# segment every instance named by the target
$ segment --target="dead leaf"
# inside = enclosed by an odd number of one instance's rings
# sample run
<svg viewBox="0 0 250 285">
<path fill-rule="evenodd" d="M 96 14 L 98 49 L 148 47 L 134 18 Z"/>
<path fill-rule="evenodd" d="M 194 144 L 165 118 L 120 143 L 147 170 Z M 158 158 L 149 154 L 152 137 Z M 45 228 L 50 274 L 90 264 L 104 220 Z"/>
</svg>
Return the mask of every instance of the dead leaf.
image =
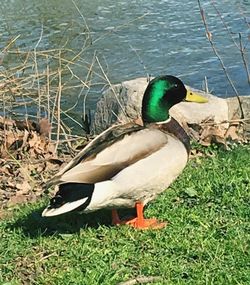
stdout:
<svg viewBox="0 0 250 285">
<path fill-rule="evenodd" d="M 53 176 L 59 171 L 59 167 L 71 159 L 70 154 L 60 153 L 60 158 L 54 155 L 55 146 L 55 142 L 52 142 L 46 137 L 50 131 L 50 126 L 47 119 L 42 119 L 39 123 L 39 130 L 41 134 L 37 132 L 36 124 L 34 124 L 30 121 L 25 124 L 26 121 L 19 121 L 9 120 L 2 119 L 0 118 L 0 201 L 0 209 L 8 208 L 9 206 L 30 201 L 34 201 L 44 193 L 44 182 Z M 85 139 L 86 143 L 90 140 L 89 139 Z"/>
<path fill-rule="evenodd" d="M 209 126 L 204 128 L 200 136 L 199 141 L 202 145 L 207 146 L 211 145 L 212 142 L 223 144 L 225 145 L 225 135 L 224 137 L 225 130 L 222 129 L 216 126 Z"/>
<path fill-rule="evenodd" d="M 189 187 L 190 188 L 187 188 L 183 191 L 190 197 L 194 197 L 198 196 L 198 192 L 193 188 Z"/>
<path fill-rule="evenodd" d="M 29 192 L 32 188 L 29 183 L 25 180 L 23 181 L 21 182 L 23 183 L 18 183 L 14 186 L 17 188 L 19 194 L 28 194 Z"/>
<path fill-rule="evenodd" d="M 8 176 L 12 174 L 10 168 L 7 166 L 3 166 L 5 167 L 1 167 L 0 170 L 0 174 L 3 175 L 7 175 Z"/>
<path fill-rule="evenodd" d="M 140 126 L 144 126 L 144 124 L 142 118 L 143 117 L 139 117 L 133 121 L 135 122 L 133 123 L 140 125 Z"/>
<path fill-rule="evenodd" d="M 240 121 L 231 123 L 227 129 L 226 129 L 224 125 L 222 124 L 215 123 L 213 118 L 207 118 L 207 119 L 203 121 L 199 124 L 188 124 L 188 132 L 191 137 L 202 145 L 204 146 L 208 146 L 212 144 L 213 143 L 221 144 L 227 147 L 227 142 L 228 140 L 232 140 L 238 142 L 246 141 L 245 137 L 244 136 L 244 131 L 242 130 L 242 126 L 240 123 Z"/>
<path fill-rule="evenodd" d="M 14 122 L 14 126 L 18 129 L 22 131 L 26 130 L 31 131 L 37 131 L 38 128 L 37 123 L 33 122 L 35 121 L 27 120 L 22 120 L 24 121 L 19 120 L 15 120 Z"/>
<path fill-rule="evenodd" d="M 18 194 L 14 196 L 13 196 L 9 199 L 8 203 L 7 203 L 9 207 L 12 206 L 17 205 L 15 204 L 20 204 L 28 201 L 28 196 L 26 195 L 20 194 L 20 195 Z"/>
<path fill-rule="evenodd" d="M 56 158 L 48 158 L 50 159 L 46 160 L 52 164 L 58 164 L 59 166 L 63 164 L 64 163 L 63 160 Z"/>
<path fill-rule="evenodd" d="M 44 136 L 45 137 L 49 137 L 49 135 L 51 131 L 51 125 L 47 118 L 42 118 L 39 122 L 39 131 L 40 135 Z"/>
<path fill-rule="evenodd" d="M 37 134 L 38 133 L 32 132 L 31 131 L 31 136 L 29 140 L 29 144 L 30 148 L 35 148 L 39 140 L 39 138 Z"/>
<path fill-rule="evenodd" d="M 46 167 L 47 166 L 45 162 L 42 163 L 41 162 L 38 166 L 37 164 L 36 171 L 37 173 L 41 173 L 41 172 L 45 171 Z"/>
<path fill-rule="evenodd" d="M 11 188 L 16 188 L 14 183 L 10 181 L 7 181 L 7 186 Z"/>
<path fill-rule="evenodd" d="M 238 126 L 236 125 L 233 125 L 229 126 L 229 127 L 226 132 L 225 135 L 226 138 L 229 138 L 234 141 L 238 141 L 240 140 L 240 136 L 238 134 Z"/>
<path fill-rule="evenodd" d="M 29 132 L 26 130 L 24 130 L 23 138 L 22 139 L 23 143 L 22 144 L 21 149 L 23 149 L 27 143 L 29 136 Z"/>
<path fill-rule="evenodd" d="M 196 158 L 203 157 L 204 156 L 204 152 L 200 151 L 202 150 L 196 149 L 191 149 L 190 154 L 190 158 Z"/>
<path fill-rule="evenodd" d="M 206 34 L 207 37 L 210 42 L 212 39 L 212 33 L 208 31 Z"/>
</svg>

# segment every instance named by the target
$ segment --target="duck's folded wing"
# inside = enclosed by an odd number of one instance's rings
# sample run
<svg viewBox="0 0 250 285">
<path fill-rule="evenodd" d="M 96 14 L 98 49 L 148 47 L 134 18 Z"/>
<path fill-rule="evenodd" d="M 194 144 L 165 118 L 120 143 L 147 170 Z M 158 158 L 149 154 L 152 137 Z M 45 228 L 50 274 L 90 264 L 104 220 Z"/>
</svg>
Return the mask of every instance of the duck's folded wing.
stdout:
<svg viewBox="0 0 250 285">
<path fill-rule="evenodd" d="M 115 125 L 109 128 L 96 137 L 72 159 L 72 160 L 51 179 L 47 181 L 47 187 L 58 184 L 60 183 L 62 175 L 80 163 L 82 163 L 88 160 L 92 160 L 97 154 L 107 148 L 116 141 L 120 140 L 126 135 L 134 132 L 143 128 L 142 126 L 132 123 L 121 125 Z"/>
<path fill-rule="evenodd" d="M 48 183 L 49 186 L 57 184 L 70 183 L 68 182 L 79 183 L 96 183 L 110 179 L 123 169 L 151 154 L 159 149 L 167 143 L 167 136 L 158 129 L 147 129 L 141 126 L 130 123 L 125 125 L 112 127 L 97 137 L 85 148 L 61 171 L 53 178 Z"/>
</svg>

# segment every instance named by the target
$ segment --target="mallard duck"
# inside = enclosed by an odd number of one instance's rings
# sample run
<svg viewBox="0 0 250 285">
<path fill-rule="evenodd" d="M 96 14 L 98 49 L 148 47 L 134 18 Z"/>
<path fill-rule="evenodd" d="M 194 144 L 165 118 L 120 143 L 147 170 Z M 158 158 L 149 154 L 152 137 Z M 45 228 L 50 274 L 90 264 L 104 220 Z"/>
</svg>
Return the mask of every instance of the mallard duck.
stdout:
<svg viewBox="0 0 250 285">
<path fill-rule="evenodd" d="M 205 98 L 186 90 L 181 80 L 173 76 L 167 75 L 157 77 L 150 81 L 143 96 L 142 107 L 142 124 L 132 122 L 113 126 L 101 133 L 81 151 L 56 175 L 48 182 L 47 187 L 56 186 L 56 193 L 49 206 L 43 211 L 42 216 L 50 217 L 77 210 L 87 213 L 105 208 L 112 209 L 112 224 L 127 224 L 137 228 L 160 228 L 166 224 L 153 219 L 145 219 L 143 215 L 143 209 L 145 205 L 168 187 L 178 176 L 183 170 L 187 163 L 190 149 L 189 138 L 183 129 L 169 114 L 169 109 L 176 104 L 184 100 L 196 102 L 208 102 Z M 118 208 L 135 208 L 137 213 L 136 217 L 125 221 L 120 219 L 117 212 Z"/>
</svg>

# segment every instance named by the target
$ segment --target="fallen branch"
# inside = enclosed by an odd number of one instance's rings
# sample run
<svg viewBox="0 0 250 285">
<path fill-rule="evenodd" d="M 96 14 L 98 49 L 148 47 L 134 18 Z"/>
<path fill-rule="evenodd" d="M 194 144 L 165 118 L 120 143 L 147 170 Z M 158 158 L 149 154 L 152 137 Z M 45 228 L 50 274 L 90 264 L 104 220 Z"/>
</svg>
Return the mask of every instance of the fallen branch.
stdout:
<svg viewBox="0 0 250 285">
<path fill-rule="evenodd" d="M 150 276 L 146 277 L 139 277 L 123 282 L 118 283 L 117 285 L 132 285 L 136 284 L 151 283 L 155 282 L 162 281 L 162 277 L 158 276 Z"/>
<path fill-rule="evenodd" d="M 213 126 L 225 124 L 227 123 L 231 124 L 238 123 L 236 124 L 241 123 L 245 123 L 250 122 L 250 118 L 246 118 L 242 119 L 238 119 L 228 120 L 224 120 L 220 122 L 208 121 L 206 122 L 202 122 L 201 121 L 200 126 Z"/>
</svg>

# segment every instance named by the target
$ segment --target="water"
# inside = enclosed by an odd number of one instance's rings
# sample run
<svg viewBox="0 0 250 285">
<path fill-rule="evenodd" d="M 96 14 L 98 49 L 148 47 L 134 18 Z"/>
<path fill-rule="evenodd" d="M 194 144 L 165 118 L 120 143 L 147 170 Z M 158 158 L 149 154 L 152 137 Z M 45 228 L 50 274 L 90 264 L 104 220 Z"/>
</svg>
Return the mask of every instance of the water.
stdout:
<svg viewBox="0 0 250 285">
<path fill-rule="evenodd" d="M 91 36 L 92 45 L 84 54 L 86 61 L 91 62 L 94 53 L 96 53 L 108 77 L 112 83 L 119 82 L 148 74 L 155 76 L 159 74 L 171 74 L 179 76 L 185 83 L 197 88 L 201 88 L 206 75 L 209 88 L 215 95 L 223 97 L 233 95 L 234 93 L 227 80 L 218 60 L 205 36 L 204 28 L 201 18 L 197 1 L 155 0 L 148 1 L 138 0 L 127 1 L 123 0 L 112 1 L 108 0 L 76 1 L 79 12 L 72 1 L 66 0 L 1 0 L 0 34 L 1 38 L 0 48 L 4 48 L 10 39 L 20 35 L 16 42 L 15 46 L 21 50 L 32 50 L 36 47 L 41 50 L 64 47 L 77 52 L 81 49 L 84 43 L 86 33 L 84 21 L 81 14 L 85 17 Z M 250 45 L 249 40 L 250 10 L 250 0 L 221 0 L 216 2 L 216 6 L 232 34 L 228 34 L 223 25 L 219 16 L 211 4 L 212 1 L 200 1 L 204 9 L 209 29 L 213 36 L 214 43 L 239 93 L 243 95 L 249 95 L 250 91 L 240 53 L 233 43 L 231 36 L 238 42 L 238 36 L 241 32 L 243 45 L 246 46 L 245 56 L 249 58 Z M 63 104 L 68 107 L 74 104 L 79 93 L 79 89 L 75 94 L 63 94 Z M 86 100 L 89 107 L 93 110 L 100 94 L 96 88 Z M 8 58 L 3 64 L 6 69 L 12 64 Z M 77 73 L 81 73 L 80 65 Z M 99 68 L 98 73 L 102 73 Z M 41 40 L 39 41 L 42 32 Z"/>
</svg>

